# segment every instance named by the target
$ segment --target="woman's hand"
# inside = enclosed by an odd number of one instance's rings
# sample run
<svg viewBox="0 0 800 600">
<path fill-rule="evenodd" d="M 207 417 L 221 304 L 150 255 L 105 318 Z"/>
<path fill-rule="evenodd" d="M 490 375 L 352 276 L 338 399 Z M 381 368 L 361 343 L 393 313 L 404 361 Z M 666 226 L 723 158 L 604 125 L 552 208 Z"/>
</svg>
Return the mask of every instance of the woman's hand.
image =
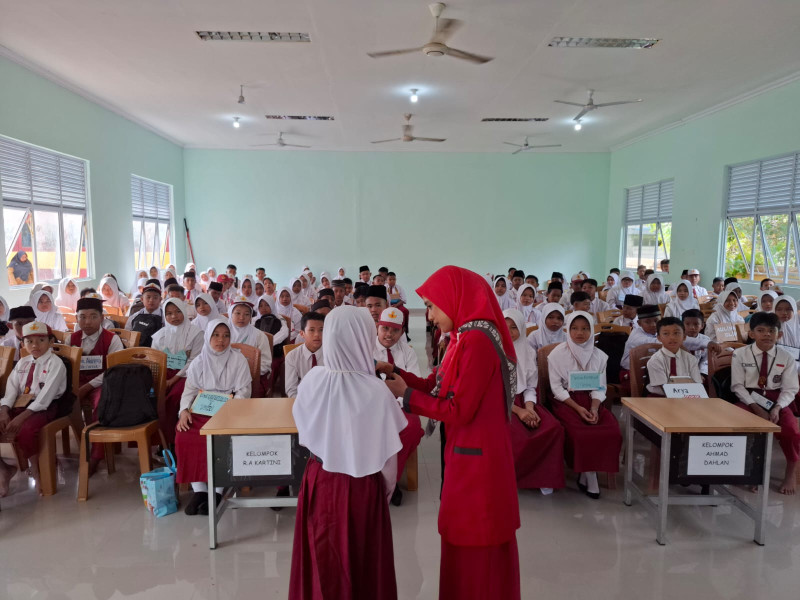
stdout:
<svg viewBox="0 0 800 600">
<path fill-rule="evenodd" d="M 404 380 L 400 376 L 393 373 L 387 374 L 385 382 L 387 386 L 391 392 L 395 397 L 403 397 L 406 390 L 408 386 Z"/>
<path fill-rule="evenodd" d="M 191 428 L 192 420 L 191 414 L 188 409 L 184 409 L 179 416 L 179 422 L 176 427 L 177 431 L 183 432 L 187 431 Z"/>
<path fill-rule="evenodd" d="M 382 361 L 378 361 L 375 367 L 376 373 L 381 373 L 387 375 L 387 376 L 393 373 L 394 369 L 394 366 L 387 362 Z"/>
</svg>

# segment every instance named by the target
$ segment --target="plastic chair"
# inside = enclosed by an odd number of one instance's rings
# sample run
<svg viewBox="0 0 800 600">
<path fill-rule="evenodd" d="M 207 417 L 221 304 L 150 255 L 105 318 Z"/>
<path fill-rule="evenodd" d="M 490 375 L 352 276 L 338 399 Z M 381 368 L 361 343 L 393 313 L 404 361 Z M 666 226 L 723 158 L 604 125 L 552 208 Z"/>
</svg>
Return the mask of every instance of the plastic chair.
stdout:
<svg viewBox="0 0 800 600">
<path fill-rule="evenodd" d="M 257 348 L 250 345 L 238 343 L 233 343 L 230 347 L 240 351 L 247 360 L 250 371 L 252 381 L 251 386 L 252 390 L 251 397 L 262 397 L 260 393 L 266 393 L 266 390 L 261 390 L 260 373 L 261 351 Z M 257 390 L 260 395 L 255 395 Z"/>
<path fill-rule="evenodd" d="M 89 465 L 88 458 L 89 449 L 88 443 L 105 443 L 105 456 L 109 474 L 114 473 L 114 457 L 111 444 L 125 442 L 136 442 L 138 449 L 140 472 L 145 473 L 151 470 L 152 466 L 150 453 L 153 437 L 159 435 L 161 446 L 168 447 L 163 433 L 159 428 L 159 419 L 135 426 L 115 428 L 97 426 L 89 429 L 93 424 L 86 427 L 81 437 L 78 493 L 77 498 L 79 502 L 88 500 Z M 167 358 L 165 353 L 151 348 L 136 347 L 109 354 L 106 360 L 108 369 L 121 364 L 146 364 L 152 371 L 154 388 L 157 398 L 157 409 L 159 415 L 163 414 L 166 396 L 166 368 Z"/>
<path fill-rule="evenodd" d="M 718 389 L 716 384 L 715 375 L 724 369 L 730 369 L 732 361 L 733 352 L 736 348 L 743 347 L 745 344 L 734 342 L 726 342 L 721 345 L 723 350 L 719 353 L 708 352 L 708 372 L 706 384 L 707 391 L 709 398 L 720 398 L 725 399 L 725 394 L 723 389 Z"/>
<path fill-rule="evenodd" d="M 604 323 L 609 323 L 613 321 L 617 317 L 621 316 L 621 312 L 618 308 L 605 311 L 599 311 L 596 315 L 596 321 L 601 324 Z"/>
<path fill-rule="evenodd" d="M 594 325 L 594 332 L 596 335 L 601 333 L 618 334 L 622 334 L 629 335 L 631 331 L 631 327 L 629 326 L 618 325 L 609 323 L 599 323 Z"/>
<path fill-rule="evenodd" d="M 286 357 L 289 353 L 290 352 L 296 348 L 302 345 L 303 344 L 287 344 L 283 346 L 284 357 Z"/>
<path fill-rule="evenodd" d="M 113 314 L 109 313 L 104 316 L 115 323 L 120 328 L 124 328 L 128 320 L 128 316 Z"/>
<path fill-rule="evenodd" d="M 126 330 L 119 328 L 111 328 L 110 331 L 118 335 L 126 349 L 138 346 L 141 336 L 140 332 Z"/>
<path fill-rule="evenodd" d="M 661 344 L 652 343 L 638 346 L 632 349 L 630 353 L 630 385 L 632 397 L 643 397 L 645 394 L 645 388 L 647 376 L 646 367 L 647 363 L 654 353 L 658 351 L 662 346 Z"/>
<path fill-rule="evenodd" d="M 535 325 L 531 325 L 533 326 L 527 326 L 526 329 L 526 337 L 528 336 L 534 331 L 538 330 L 539 326 Z"/>
</svg>

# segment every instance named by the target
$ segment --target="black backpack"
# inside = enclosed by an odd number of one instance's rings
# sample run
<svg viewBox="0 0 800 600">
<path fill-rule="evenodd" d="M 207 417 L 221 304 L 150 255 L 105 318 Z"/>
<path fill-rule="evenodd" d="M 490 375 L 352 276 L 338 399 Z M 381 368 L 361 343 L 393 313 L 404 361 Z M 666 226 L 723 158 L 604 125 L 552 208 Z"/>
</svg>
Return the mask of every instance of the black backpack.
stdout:
<svg viewBox="0 0 800 600">
<path fill-rule="evenodd" d="M 98 421 L 100 426 L 107 427 L 125 427 L 138 425 L 158 419 L 157 402 L 153 388 L 153 377 L 150 368 L 143 364 L 121 364 L 113 367 L 105 371 L 102 387 L 101 396 L 98 406 Z"/>
<path fill-rule="evenodd" d="M 62 356 L 57 355 L 61 360 L 63 362 L 66 369 L 66 386 L 65 391 L 60 397 L 55 400 L 57 407 L 57 411 L 56 418 L 59 418 L 69 416 L 77 399 L 72 388 L 72 367 L 69 361 Z"/>
<path fill-rule="evenodd" d="M 152 336 L 163 327 L 163 320 L 162 315 L 145 313 L 140 313 L 133 318 L 132 331 L 140 332 L 141 336 L 139 346 L 150 347 L 152 343 Z"/>
</svg>

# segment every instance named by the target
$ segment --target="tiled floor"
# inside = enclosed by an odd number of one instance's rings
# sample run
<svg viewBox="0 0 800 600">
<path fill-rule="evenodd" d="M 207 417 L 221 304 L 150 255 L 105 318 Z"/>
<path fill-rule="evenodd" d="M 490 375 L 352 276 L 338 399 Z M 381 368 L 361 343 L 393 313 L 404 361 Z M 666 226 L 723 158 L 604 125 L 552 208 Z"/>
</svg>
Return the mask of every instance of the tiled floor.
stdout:
<svg viewBox="0 0 800 600">
<path fill-rule="evenodd" d="M 19 475 L 13 482 L 12 495 L 0 501 L 0 600 L 106 600 L 129 598 L 156 600 L 287 598 L 295 510 L 246 509 L 226 512 L 220 525 L 221 546 L 213 552 L 208 549 L 207 519 L 176 514 L 156 520 L 145 511 L 139 494 L 136 456 L 130 449 L 117 461 L 118 471 L 110 478 L 102 471 L 91 480 L 91 499 L 84 504 L 75 502 L 77 458 L 61 458 L 59 493 L 49 498 L 37 498 Z M 579 494 L 571 480 L 567 488 L 545 498 L 537 491 L 520 492 L 522 527 L 518 532 L 523 598 L 571 599 L 699 599 L 796 600 L 800 595 L 800 499 L 771 494 L 766 547 L 757 547 L 752 541 L 752 522 L 741 513 L 729 507 L 672 509 L 669 521 L 669 544 L 663 548 L 655 543 L 653 524 L 641 506 L 624 507 L 620 490 L 605 490 L 599 502 Z M 438 436 L 423 441 L 420 453 L 420 490 L 406 495 L 403 506 L 391 509 L 400 599 L 437 598 L 439 539 L 436 526 L 440 477 Z M 420 327 L 411 331 L 418 350 L 422 349 L 423 333 Z M 776 445 L 774 474 L 783 470 L 783 458 Z"/>
</svg>

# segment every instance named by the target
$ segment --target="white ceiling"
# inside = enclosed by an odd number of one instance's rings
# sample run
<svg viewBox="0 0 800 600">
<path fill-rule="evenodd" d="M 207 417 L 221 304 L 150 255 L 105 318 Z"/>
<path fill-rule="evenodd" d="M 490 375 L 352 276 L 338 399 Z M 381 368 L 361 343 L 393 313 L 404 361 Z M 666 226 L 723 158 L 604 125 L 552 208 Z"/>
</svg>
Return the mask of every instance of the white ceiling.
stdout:
<svg viewBox="0 0 800 600">
<path fill-rule="evenodd" d="M 0 0 L 0 45 L 135 120 L 188 147 L 251 149 L 251 144 L 268 143 L 282 129 L 287 142 L 311 145 L 316 150 L 394 150 L 508 152 L 502 141 L 520 142 L 528 134 L 532 144 L 564 144 L 558 151 L 601 151 L 800 71 L 800 0 L 452 0 L 442 16 L 465 21 L 449 44 L 496 60 L 481 66 L 448 57 L 432 58 L 419 54 L 373 59 L 366 52 L 420 46 L 428 40 L 434 23 L 424 0 Z M 651 50 L 548 48 L 547 42 L 554 36 L 655 37 L 663 40 Z M 313 43 L 201 42 L 195 30 L 309 32 Z M 597 111 L 585 117 L 583 132 L 573 132 L 571 119 L 579 109 L 554 103 L 555 98 L 584 101 L 587 87 L 597 89 L 595 102 L 640 98 L 645 102 Z M 394 143 L 371 145 L 370 140 L 399 137 L 405 112 L 414 112 L 415 135 L 448 138 L 445 143 Z M 334 115 L 335 122 L 266 121 L 266 113 Z M 481 117 L 540 117 L 550 117 L 547 123 L 480 123 Z M 409 88 L 420 88 L 418 105 L 408 103 Z M 245 83 L 246 105 L 237 104 L 240 83 Z M 242 127 L 236 131 L 231 125 L 234 116 L 241 116 Z"/>
</svg>

